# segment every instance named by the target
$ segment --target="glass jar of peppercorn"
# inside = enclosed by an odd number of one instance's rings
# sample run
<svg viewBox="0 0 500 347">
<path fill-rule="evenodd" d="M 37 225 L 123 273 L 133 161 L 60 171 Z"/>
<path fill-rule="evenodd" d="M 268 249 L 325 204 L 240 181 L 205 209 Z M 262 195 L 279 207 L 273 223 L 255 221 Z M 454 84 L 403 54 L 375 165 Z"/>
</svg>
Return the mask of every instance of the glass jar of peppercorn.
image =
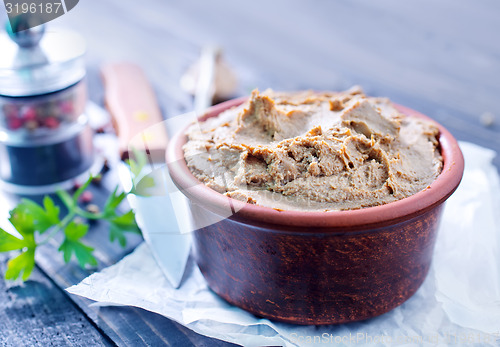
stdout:
<svg viewBox="0 0 500 347">
<path fill-rule="evenodd" d="M 18 32 L 7 25 L 7 32 L 0 35 L 0 185 L 5 189 L 18 193 L 39 194 L 55 190 L 79 176 L 86 173 L 94 161 L 92 134 L 85 111 L 87 99 L 87 91 L 85 79 L 85 44 L 81 35 L 65 30 L 52 30 L 45 32 L 44 25 Z"/>
</svg>

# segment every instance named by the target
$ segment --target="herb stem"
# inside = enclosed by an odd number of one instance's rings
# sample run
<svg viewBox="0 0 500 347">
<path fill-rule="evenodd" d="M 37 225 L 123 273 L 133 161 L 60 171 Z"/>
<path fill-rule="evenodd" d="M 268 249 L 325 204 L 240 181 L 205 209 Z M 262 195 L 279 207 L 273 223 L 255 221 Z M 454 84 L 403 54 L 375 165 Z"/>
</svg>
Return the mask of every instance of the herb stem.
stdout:
<svg viewBox="0 0 500 347">
<path fill-rule="evenodd" d="M 65 228 L 70 221 L 74 218 L 76 214 L 75 211 L 70 211 L 58 224 L 54 226 L 48 236 L 40 242 L 37 243 L 38 247 L 40 245 L 46 244 L 49 241 L 59 232 Z"/>
<path fill-rule="evenodd" d="M 88 212 L 84 210 L 79 207 L 76 207 L 75 212 L 75 214 L 79 216 L 87 219 L 96 220 L 104 219 L 107 217 L 103 214 L 105 213 L 98 213 L 96 214 Z"/>
</svg>

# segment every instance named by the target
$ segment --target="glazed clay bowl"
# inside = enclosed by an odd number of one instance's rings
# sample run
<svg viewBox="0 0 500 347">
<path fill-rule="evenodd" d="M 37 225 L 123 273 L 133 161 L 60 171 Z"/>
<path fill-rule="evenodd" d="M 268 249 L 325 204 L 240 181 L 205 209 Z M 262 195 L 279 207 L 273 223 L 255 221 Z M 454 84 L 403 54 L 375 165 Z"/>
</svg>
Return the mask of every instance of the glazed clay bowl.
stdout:
<svg viewBox="0 0 500 347">
<path fill-rule="evenodd" d="M 172 139 L 167 152 L 167 162 L 172 179 L 179 189 L 189 198 L 194 220 L 203 226 L 194 231 L 194 257 L 210 288 L 225 300 L 258 316 L 280 321 L 298 324 L 335 324 L 362 320 L 380 315 L 400 305 L 413 295 L 424 281 L 430 266 L 439 222 L 445 200 L 453 193 L 460 183 L 464 166 L 463 156 L 455 139 L 443 126 L 436 124 L 440 131 L 439 137 L 440 149 L 444 161 L 442 172 L 428 188 L 410 197 L 384 205 L 356 210 L 319 212 L 280 211 L 270 208 L 249 204 L 229 198 L 205 186 L 192 175 L 185 162 L 182 148 L 187 139 L 183 130 Z M 242 103 L 246 99 L 236 99 L 210 108 L 202 119 L 215 116 L 227 109 Z M 413 110 L 395 104 L 397 109 L 409 116 L 430 119 Z M 227 215 L 228 207 L 233 213 Z"/>
</svg>

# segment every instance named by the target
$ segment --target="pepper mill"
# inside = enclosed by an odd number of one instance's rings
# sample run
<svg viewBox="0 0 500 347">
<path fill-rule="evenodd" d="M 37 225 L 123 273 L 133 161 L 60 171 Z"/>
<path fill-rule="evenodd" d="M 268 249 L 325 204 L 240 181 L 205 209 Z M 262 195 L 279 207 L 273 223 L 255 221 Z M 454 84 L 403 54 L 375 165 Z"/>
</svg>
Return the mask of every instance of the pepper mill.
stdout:
<svg viewBox="0 0 500 347">
<path fill-rule="evenodd" d="M 94 162 L 94 152 L 92 134 L 85 111 L 87 96 L 85 77 L 85 43 L 81 36 L 73 32 L 65 30 L 46 31 L 44 26 L 40 26 L 15 33 L 7 28 L 7 33 L 0 33 L 0 188 L 10 192 L 20 194 L 43 194 L 70 187 L 77 177 L 85 176 Z"/>
</svg>

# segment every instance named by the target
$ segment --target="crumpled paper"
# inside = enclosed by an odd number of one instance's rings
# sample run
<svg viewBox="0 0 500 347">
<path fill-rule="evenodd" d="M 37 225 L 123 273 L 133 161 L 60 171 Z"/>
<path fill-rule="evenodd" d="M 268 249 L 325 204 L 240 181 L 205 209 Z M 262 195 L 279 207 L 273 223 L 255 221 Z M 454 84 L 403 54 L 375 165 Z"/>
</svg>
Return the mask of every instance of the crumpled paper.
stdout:
<svg viewBox="0 0 500 347">
<path fill-rule="evenodd" d="M 260 319 L 241 309 L 230 305 L 209 290 L 197 266 L 190 258 L 180 289 L 174 289 L 157 265 L 146 244 L 142 244 L 131 254 L 116 264 L 90 276 L 79 284 L 66 289 L 71 293 L 83 296 L 96 301 L 98 305 L 127 305 L 139 307 L 168 317 L 201 334 L 246 346 L 282 345 L 286 346 L 371 345 L 375 344 L 383 346 L 408 345 L 424 346 L 429 345 L 469 345 L 496 346 L 500 344 L 500 195 L 499 175 L 491 162 L 496 152 L 468 143 L 461 143 L 466 165 L 463 180 L 459 188 L 447 202 L 437 240 L 433 262 L 429 275 L 415 295 L 402 305 L 381 316 L 361 322 L 326 326 L 299 326 Z"/>
</svg>

